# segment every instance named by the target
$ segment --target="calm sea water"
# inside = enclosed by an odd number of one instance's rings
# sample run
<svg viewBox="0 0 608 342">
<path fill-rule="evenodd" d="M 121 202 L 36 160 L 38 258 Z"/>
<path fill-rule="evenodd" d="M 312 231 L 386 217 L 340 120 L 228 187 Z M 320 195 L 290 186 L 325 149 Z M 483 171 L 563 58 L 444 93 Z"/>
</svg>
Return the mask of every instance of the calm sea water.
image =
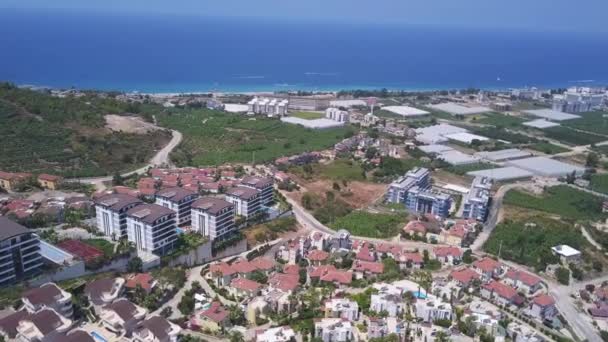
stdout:
<svg viewBox="0 0 608 342">
<path fill-rule="evenodd" d="M 467 87 L 498 88 L 527 86 L 561 87 L 582 84 L 608 85 L 608 36 L 588 34 L 481 31 L 388 26 L 358 26 L 339 23 L 315 23 L 183 17 L 137 16 L 116 16 L 99 14 L 0 10 L 0 80 L 44 86 L 110 89 L 151 92 L 178 92 L 220 90 L 229 91 L 257 91 L 294 89 L 315 90 L 365 88 L 414 89 L 461 88 Z"/>
</svg>

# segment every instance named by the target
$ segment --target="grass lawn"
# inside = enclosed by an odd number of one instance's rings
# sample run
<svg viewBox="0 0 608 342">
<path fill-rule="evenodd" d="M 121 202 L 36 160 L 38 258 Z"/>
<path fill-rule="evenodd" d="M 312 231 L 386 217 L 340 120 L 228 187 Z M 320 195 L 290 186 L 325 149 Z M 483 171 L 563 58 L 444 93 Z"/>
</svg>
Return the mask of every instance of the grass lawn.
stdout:
<svg viewBox="0 0 608 342">
<path fill-rule="evenodd" d="M 548 142 L 539 142 L 528 146 L 528 148 L 548 154 L 555 154 L 559 153 L 566 152 L 569 150 L 567 149 L 557 145 L 552 144 Z"/>
<path fill-rule="evenodd" d="M 492 233 L 490 237 L 486 242 L 483 247 L 486 252 L 497 255 L 500 249 L 500 256 L 505 259 L 536 268 L 537 270 L 544 269 L 547 264 L 555 262 L 555 258 L 551 252 L 551 247 L 561 244 L 567 244 L 579 250 L 587 244 L 584 238 L 578 229 L 576 229 L 570 224 L 544 217 L 536 217 L 525 221 L 515 221 L 507 220 L 499 224 Z"/>
<path fill-rule="evenodd" d="M 197 109 L 179 111 L 173 114 L 157 115 L 160 124 L 165 127 L 176 129 L 184 135 L 184 139 L 178 148 L 171 156 L 174 162 L 180 166 L 201 166 L 220 165 L 225 163 L 268 162 L 282 156 L 287 156 L 309 151 L 321 150 L 332 146 L 346 136 L 348 132 L 352 133 L 352 128 L 344 127 L 322 130 L 314 130 L 305 128 L 301 126 L 283 123 L 278 120 L 263 118 L 251 118 L 214 111 Z"/>
<path fill-rule="evenodd" d="M 593 134 L 586 133 L 579 131 L 563 126 L 554 127 L 543 130 L 544 134 L 548 137 L 556 140 L 566 144 L 575 145 L 588 145 L 597 143 L 603 141 L 608 140 L 608 138 L 604 136 Z"/>
<path fill-rule="evenodd" d="M 104 239 L 86 239 L 88 240 L 83 240 L 83 242 L 99 249 L 103 251 L 105 257 L 107 258 L 111 258 L 114 254 L 114 244 Z"/>
<path fill-rule="evenodd" d="M 344 229 L 356 236 L 370 237 L 375 238 L 385 238 L 392 237 L 398 234 L 406 222 L 406 218 L 403 216 L 387 214 L 377 214 L 360 211 L 356 211 L 337 219 L 331 225 L 333 229 Z"/>
<path fill-rule="evenodd" d="M 306 112 L 302 111 L 300 112 L 290 113 L 290 116 L 308 120 L 320 119 L 325 117 L 325 113 L 319 112 Z"/>
<path fill-rule="evenodd" d="M 520 126 L 525 120 L 519 117 L 493 112 L 491 113 L 486 113 L 483 115 L 484 117 L 474 121 L 475 123 L 479 123 L 491 125 L 499 127 L 513 127 Z"/>
<path fill-rule="evenodd" d="M 591 178 L 590 185 L 591 189 L 597 192 L 608 194 L 608 174 L 594 174 Z"/>
<path fill-rule="evenodd" d="M 497 167 L 499 166 L 493 164 L 487 163 L 472 163 L 474 164 L 460 165 L 455 165 L 445 168 L 445 171 L 459 175 L 464 175 L 468 172 L 475 171 L 498 168 Z"/>
<path fill-rule="evenodd" d="M 319 168 L 320 174 L 319 172 L 320 177 L 335 180 L 343 180 L 350 181 L 365 180 L 363 167 L 361 167 L 359 163 L 344 159 L 338 159 L 333 162 L 329 164 L 325 165 L 320 165 Z"/>
<path fill-rule="evenodd" d="M 601 112 L 596 112 L 582 113 L 576 114 L 583 117 L 579 119 L 567 120 L 562 123 L 562 125 L 570 127 L 589 132 L 591 132 L 608 136 L 608 112 Z"/>
<path fill-rule="evenodd" d="M 516 190 L 512 190 L 507 193 L 504 199 L 504 203 L 518 207 L 533 209 L 561 216 L 561 218 L 579 220 L 598 220 L 604 217 L 601 210 L 603 199 L 586 192 L 574 189 L 564 185 L 560 185 L 549 188 L 542 196 L 537 196 Z"/>
</svg>

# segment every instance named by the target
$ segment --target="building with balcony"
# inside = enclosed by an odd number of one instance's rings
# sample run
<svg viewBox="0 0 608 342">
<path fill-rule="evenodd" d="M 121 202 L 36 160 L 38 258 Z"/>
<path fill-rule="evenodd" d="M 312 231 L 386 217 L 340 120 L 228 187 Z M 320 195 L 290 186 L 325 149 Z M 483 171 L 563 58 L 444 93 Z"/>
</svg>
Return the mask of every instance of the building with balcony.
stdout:
<svg viewBox="0 0 608 342">
<path fill-rule="evenodd" d="M 133 342 L 177 342 L 179 339 L 179 335 L 182 329 L 177 325 L 170 322 L 166 319 L 160 316 L 152 316 L 142 322 L 141 327 L 133 333 Z"/>
<path fill-rule="evenodd" d="M 145 309 L 134 304 L 125 298 L 121 298 L 101 308 L 100 317 L 102 326 L 108 330 L 119 335 L 123 335 L 130 337 L 132 333 L 139 329 L 147 313 Z"/>
<path fill-rule="evenodd" d="M 401 177 L 394 182 L 390 184 L 386 197 L 386 200 L 391 203 L 406 203 L 407 194 L 410 189 L 416 186 L 423 188 L 426 188 L 430 187 L 430 171 L 425 168 L 415 168 L 407 172 L 405 176 Z"/>
<path fill-rule="evenodd" d="M 242 179 L 240 185 L 246 187 L 260 191 L 260 204 L 266 206 L 271 205 L 274 201 L 274 190 L 273 185 L 274 183 L 272 178 L 267 178 L 256 176 L 247 176 Z"/>
<path fill-rule="evenodd" d="M 288 326 L 284 326 L 282 327 L 278 327 L 272 328 L 256 331 L 256 342 L 296 342 L 296 334 L 293 329 Z"/>
<path fill-rule="evenodd" d="M 134 243 L 137 250 L 159 255 L 163 255 L 171 251 L 177 238 L 176 213 L 171 209 L 155 204 L 144 204 L 133 208 L 127 212 L 127 232 L 128 240 Z"/>
<path fill-rule="evenodd" d="M 490 198 L 490 192 L 492 185 L 492 180 L 487 177 L 475 177 L 471 185 L 469 192 L 465 195 L 464 200 L 463 218 L 470 218 L 482 222 L 484 222 L 487 217 L 488 213 Z"/>
<path fill-rule="evenodd" d="M 354 340 L 354 329 L 353 325 L 350 321 L 346 321 L 340 318 L 324 318 L 315 322 L 314 323 L 314 336 L 324 342 L 345 342 Z"/>
<path fill-rule="evenodd" d="M 26 291 L 22 296 L 22 302 L 26 310 L 30 313 L 34 313 L 46 308 L 54 309 L 57 313 L 66 318 L 71 319 L 73 315 L 72 295 L 70 293 L 63 290 L 53 283 L 46 283 L 39 287 Z"/>
<path fill-rule="evenodd" d="M 211 197 L 203 197 L 194 202 L 191 210 L 192 228 L 200 234 L 207 237 L 211 240 L 221 238 L 227 234 L 235 230 L 235 208 L 233 204 L 222 199 Z"/>
<path fill-rule="evenodd" d="M 52 309 L 47 308 L 32 314 L 30 314 L 19 321 L 16 328 L 18 341 L 29 342 L 60 341 L 60 337 L 68 332 L 72 325 L 72 321 L 64 317 L 63 317 Z"/>
<path fill-rule="evenodd" d="M 416 301 L 416 316 L 421 319 L 425 322 L 433 322 L 436 320 L 452 320 L 452 306 L 448 303 L 444 303 L 436 297 L 429 297 L 429 298 L 422 300 L 420 299 Z"/>
<path fill-rule="evenodd" d="M 359 316 L 359 307 L 357 302 L 344 298 L 333 298 L 325 302 L 325 317 L 332 318 L 340 318 L 345 319 L 351 321 L 356 321 Z"/>
<path fill-rule="evenodd" d="M 235 207 L 235 211 L 237 215 L 249 218 L 260 212 L 261 208 L 260 196 L 260 192 L 254 189 L 242 186 L 241 186 L 231 188 L 226 191 L 225 196 L 226 201 L 232 203 Z"/>
<path fill-rule="evenodd" d="M 192 203 L 200 196 L 197 192 L 178 187 L 172 187 L 170 188 L 166 188 L 158 191 L 155 196 L 155 203 L 172 210 L 176 213 L 176 221 L 177 225 L 181 225 L 189 223 L 191 220 L 191 209 Z"/>
<path fill-rule="evenodd" d="M 119 277 L 117 278 L 104 278 L 95 280 L 88 283 L 85 287 L 84 293 L 88 298 L 91 303 L 95 306 L 100 307 L 111 303 L 117 299 L 122 295 L 124 290 L 125 280 Z"/>
<path fill-rule="evenodd" d="M 40 244 L 38 236 L 28 229 L 12 221 L 5 217 L 0 217 L 0 286 L 4 286 L 19 280 L 39 273 L 43 262 L 40 253 Z"/>
<path fill-rule="evenodd" d="M 126 212 L 136 206 L 143 204 L 143 202 L 137 198 L 124 194 L 110 194 L 101 197 L 95 201 L 97 226 L 98 230 L 106 236 L 111 237 L 114 241 L 127 236 Z"/>
</svg>

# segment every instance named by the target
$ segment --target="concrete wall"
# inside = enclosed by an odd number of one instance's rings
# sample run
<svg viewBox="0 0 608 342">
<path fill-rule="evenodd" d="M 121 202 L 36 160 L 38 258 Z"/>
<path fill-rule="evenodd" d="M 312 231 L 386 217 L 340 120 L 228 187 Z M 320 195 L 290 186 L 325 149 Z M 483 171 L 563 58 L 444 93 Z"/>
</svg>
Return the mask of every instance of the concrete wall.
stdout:
<svg viewBox="0 0 608 342">
<path fill-rule="evenodd" d="M 212 242 L 209 241 L 201 245 L 196 249 L 177 257 L 169 262 L 168 266 L 175 266 L 182 265 L 190 267 L 206 263 L 226 257 L 239 254 L 247 251 L 247 242 L 245 238 L 233 246 L 229 247 L 222 251 L 218 252 L 216 256 L 212 256 Z"/>
</svg>

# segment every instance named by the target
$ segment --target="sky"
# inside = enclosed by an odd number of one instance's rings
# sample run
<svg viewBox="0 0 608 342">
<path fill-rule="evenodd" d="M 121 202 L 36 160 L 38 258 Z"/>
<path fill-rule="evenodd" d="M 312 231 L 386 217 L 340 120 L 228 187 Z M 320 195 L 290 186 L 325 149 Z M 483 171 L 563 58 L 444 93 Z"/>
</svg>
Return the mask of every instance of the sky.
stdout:
<svg viewBox="0 0 608 342">
<path fill-rule="evenodd" d="M 244 17 L 295 20 L 350 22 L 365 22 L 395 24 L 426 25 L 440 27 L 456 27 L 486 29 L 521 29 L 539 31 L 556 31 L 608 33 L 608 27 L 605 23 L 605 16 L 608 11 L 608 0 L 395 0 L 170 0 L 0 0 L 0 8 L 29 9 L 44 10 L 48 9 L 105 12 L 111 12 L 125 15 L 150 13 L 161 14 L 214 16 L 221 17 Z"/>
</svg>

